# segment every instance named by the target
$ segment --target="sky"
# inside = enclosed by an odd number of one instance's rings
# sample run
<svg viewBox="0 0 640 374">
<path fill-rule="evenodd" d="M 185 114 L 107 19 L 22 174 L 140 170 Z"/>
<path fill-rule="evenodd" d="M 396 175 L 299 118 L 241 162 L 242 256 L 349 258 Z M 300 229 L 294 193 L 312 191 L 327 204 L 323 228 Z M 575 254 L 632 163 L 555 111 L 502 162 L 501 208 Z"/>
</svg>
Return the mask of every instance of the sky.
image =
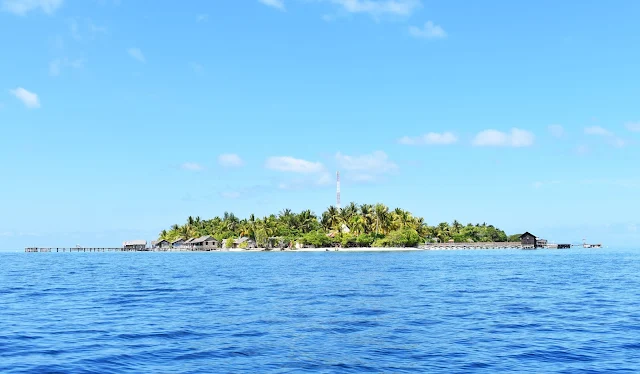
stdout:
<svg viewBox="0 0 640 374">
<path fill-rule="evenodd" d="M 322 211 L 335 203 L 335 172 L 341 171 L 342 202 L 380 203 L 409 210 L 430 224 L 449 221 L 493 224 L 511 234 L 527 231 L 556 242 L 600 242 L 609 246 L 636 245 L 640 239 L 640 163 L 640 48 L 639 1 L 571 1 L 353 0 L 228 0 L 206 1 L 96 0 L 0 0 L 0 178 L 0 250 L 15 250 L 30 246 L 119 246 L 123 240 L 154 239 L 161 230 L 192 216 L 210 218 L 228 211 L 242 217 L 275 213 L 285 209 Z"/>
</svg>

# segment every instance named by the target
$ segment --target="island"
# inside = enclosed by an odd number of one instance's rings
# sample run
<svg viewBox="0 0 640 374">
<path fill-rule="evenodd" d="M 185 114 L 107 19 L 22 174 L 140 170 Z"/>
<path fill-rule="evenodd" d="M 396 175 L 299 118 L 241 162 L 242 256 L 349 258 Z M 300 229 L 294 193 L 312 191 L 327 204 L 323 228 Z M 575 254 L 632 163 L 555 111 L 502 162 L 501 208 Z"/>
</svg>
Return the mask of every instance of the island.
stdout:
<svg viewBox="0 0 640 374">
<path fill-rule="evenodd" d="M 350 248 L 354 247 L 367 248 L 410 248 L 425 243 L 454 243 L 499 242 L 517 241 L 520 235 L 507 236 L 504 231 L 485 223 L 464 225 L 457 221 L 451 223 L 443 222 L 435 226 L 428 225 L 423 217 L 416 217 L 410 212 L 400 208 L 392 209 L 381 203 L 360 205 L 352 202 L 342 209 L 330 205 L 320 216 L 309 210 L 296 213 L 288 209 L 260 218 L 253 214 L 242 220 L 232 213 L 226 212 L 222 216 L 204 220 L 199 217 L 189 217 L 183 225 L 176 224 L 161 232 L 157 241 L 153 243 L 153 248 L 186 248 L 198 250 L 213 250 L 225 248 L 237 248 L 241 249 L 260 248 L 300 249 L 309 248 Z"/>
</svg>

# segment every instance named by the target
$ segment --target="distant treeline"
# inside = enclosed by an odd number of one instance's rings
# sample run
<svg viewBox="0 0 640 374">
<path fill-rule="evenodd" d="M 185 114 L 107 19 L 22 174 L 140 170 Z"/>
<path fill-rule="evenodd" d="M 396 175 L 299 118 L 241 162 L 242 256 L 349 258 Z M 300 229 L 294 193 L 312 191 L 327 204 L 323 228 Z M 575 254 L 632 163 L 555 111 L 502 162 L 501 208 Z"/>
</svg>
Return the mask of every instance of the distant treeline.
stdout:
<svg viewBox="0 0 640 374">
<path fill-rule="evenodd" d="M 198 217 L 189 217 L 184 225 L 175 224 L 168 230 L 162 231 L 159 238 L 171 241 L 181 238 L 185 239 L 209 235 L 220 241 L 230 238 L 247 237 L 253 238 L 260 247 L 266 245 L 270 239 L 276 238 L 281 242 L 289 244 L 297 242 L 318 247 L 335 245 L 346 246 L 382 247 L 389 246 L 415 246 L 420 243 L 429 242 L 447 242 L 451 240 L 458 242 L 506 242 L 508 238 L 504 231 L 486 223 L 462 225 L 458 220 L 451 223 L 444 222 L 434 226 L 429 226 L 422 217 L 415 217 L 408 211 L 398 208 L 392 210 L 383 204 L 359 204 L 351 203 L 342 209 L 331 206 L 319 216 L 308 209 L 296 214 L 288 208 L 276 214 L 259 218 L 252 214 L 248 219 L 240 219 L 232 213 L 225 212 L 223 216 L 205 220 Z"/>
</svg>

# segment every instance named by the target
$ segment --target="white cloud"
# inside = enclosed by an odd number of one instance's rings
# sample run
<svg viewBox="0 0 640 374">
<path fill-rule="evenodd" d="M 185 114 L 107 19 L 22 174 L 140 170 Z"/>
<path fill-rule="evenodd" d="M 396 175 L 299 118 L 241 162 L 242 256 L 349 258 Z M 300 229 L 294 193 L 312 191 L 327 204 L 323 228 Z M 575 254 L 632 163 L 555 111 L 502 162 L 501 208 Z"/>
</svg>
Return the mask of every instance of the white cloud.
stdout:
<svg viewBox="0 0 640 374">
<path fill-rule="evenodd" d="M 180 166 L 182 170 L 196 171 L 200 171 L 204 169 L 205 168 L 201 165 L 197 163 L 189 162 L 185 162 Z"/>
<path fill-rule="evenodd" d="M 62 69 L 65 68 L 80 69 L 84 67 L 84 59 L 79 59 L 71 60 L 66 57 L 62 59 L 56 59 L 50 62 L 49 67 L 49 71 L 51 76 L 56 76 L 60 75 Z"/>
<path fill-rule="evenodd" d="M 209 17 L 209 15 L 207 14 L 198 14 L 196 17 L 196 21 L 197 23 L 204 22 L 208 21 Z"/>
<path fill-rule="evenodd" d="M 615 136 L 615 134 L 610 131 L 599 126 L 591 126 L 584 129 L 585 134 L 590 135 L 599 136 L 605 138 L 607 143 L 614 147 L 621 148 L 628 144 L 624 139 Z"/>
<path fill-rule="evenodd" d="M 584 129 L 585 134 L 591 135 L 604 136 L 611 136 L 613 135 L 610 131 L 603 128 L 599 126 L 591 126 Z"/>
<path fill-rule="evenodd" d="M 552 136 L 559 138 L 564 136 L 565 132 L 564 128 L 560 125 L 551 125 L 547 127 Z"/>
<path fill-rule="evenodd" d="M 387 14 L 391 15 L 406 16 L 410 15 L 421 6 L 420 0 L 381 0 L 377 1 L 373 0 L 327 0 L 342 7 L 346 11 L 350 13 L 366 13 L 375 16 L 379 16 Z"/>
<path fill-rule="evenodd" d="M 440 26 L 435 24 L 431 21 L 427 21 L 421 29 L 420 27 L 412 26 L 409 29 L 409 33 L 413 36 L 418 38 L 431 39 L 437 39 L 446 38 L 447 34 L 444 29 Z"/>
<path fill-rule="evenodd" d="M 128 52 L 131 57 L 139 61 L 140 62 L 144 63 L 147 61 L 146 60 L 141 50 L 137 48 L 133 48 L 133 47 L 128 49 Z"/>
<path fill-rule="evenodd" d="M 313 162 L 301 159 L 297 159 L 289 156 L 279 156 L 268 158 L 265 164 L 266 168 L 273 170 L 285 172 L 290 172 L 306 174 L 315 173 L 320 173 L 325 171 L 323 164 L 319 162 Z"/>
<path fill-rule="evenodd" d="M 626 127 L 629 131 L 636 132 L 640 132 L 640 122 L 637 122 L 633 123 L 628 123 L 627 122 Z"/>
<path fill-rule="evenodd" d="M 398 142 L 405 145 L 447 145 L 456 143 L 458 139 L 452 132 L 448 132 L 440 133 L 429 132 L 429 133 L 416 137 L 405 136 L 399 139 Z"/>
<path fill-rule="evenodd" d="M 477 134 L 473 140 L 472 144 L 476 146 L 485 146 L 508 147 L 525 147 L 533 145 L 535 138 L 534 134 L 528 131 L 514 128 L 508 133 L 492 129 L 485 130 Z"/>
<path fill-rule="evenodd" d="M 221 166 L 226 167 L 239 167 L 244 165 L 244 163 L 242 159 L 236 154 L 222 154 L 218 156 L 218 162 Z"/>
<path fill-rule="evenodd" d="M 259 2 L 263 4 L 280 10 L 284 10 L 285 9 L 284 2 L 281 0 L 258 0 Z"/>
<path fill-rule="evenodd" d="M 368 175 L 371 174 L 381 174 L 397 170 L 398 166 L 388 158 L 387 154 L 381 151 L 377 151 L 372 153 L 358 156 L 352 156 L 344 155 L 338 152 L 335 157 L 340 169 L 355 172 L 354 174 Z"/>
<path fill-rule="evenodd" d="M 37 10 L 39 9 L 48 14 L 54 13 L 62 4 L 64 0 L 2 0 L 2 10 L 13 13 L 19 15 L 24 15 L 31 11 Z"/>
<path fill-rule="evenodd" d="M 40 107 L 40 103 L 38 95 L 25 89 L 21 87 L 15 88 L 17 89 L 10 90 L 10 93 L 21 101 L 22 101 L 24 105 L 28 108 L 33 109 Z"/>
</svg>

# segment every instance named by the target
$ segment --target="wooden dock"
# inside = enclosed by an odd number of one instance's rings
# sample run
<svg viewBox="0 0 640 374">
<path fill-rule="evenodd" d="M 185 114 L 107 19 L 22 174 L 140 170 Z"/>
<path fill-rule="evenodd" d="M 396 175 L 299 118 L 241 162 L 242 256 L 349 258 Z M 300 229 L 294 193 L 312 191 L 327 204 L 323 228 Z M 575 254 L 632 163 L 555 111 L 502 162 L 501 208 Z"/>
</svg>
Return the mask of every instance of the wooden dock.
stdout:
<svg viewBox="0 0 640 374">
<path fill-rule="evenodd" d="M 66 252 L 123 252 L 146 251 L 150 251 L 150 249 L 138 250 L 133 250 L 121 248 L 95 247 L 89 247 L 55 248 L 27 247 L 29 248 L 25 248 L 25 252 L 32 253 L 37 253 Z"/>
<path fill-rule="evenodd" d="M 418 246 L 424 249 L 490 249 L 525 249 L 520 242 L 477 242 L 473 243 L 429 243 Z"/>
</svg>

